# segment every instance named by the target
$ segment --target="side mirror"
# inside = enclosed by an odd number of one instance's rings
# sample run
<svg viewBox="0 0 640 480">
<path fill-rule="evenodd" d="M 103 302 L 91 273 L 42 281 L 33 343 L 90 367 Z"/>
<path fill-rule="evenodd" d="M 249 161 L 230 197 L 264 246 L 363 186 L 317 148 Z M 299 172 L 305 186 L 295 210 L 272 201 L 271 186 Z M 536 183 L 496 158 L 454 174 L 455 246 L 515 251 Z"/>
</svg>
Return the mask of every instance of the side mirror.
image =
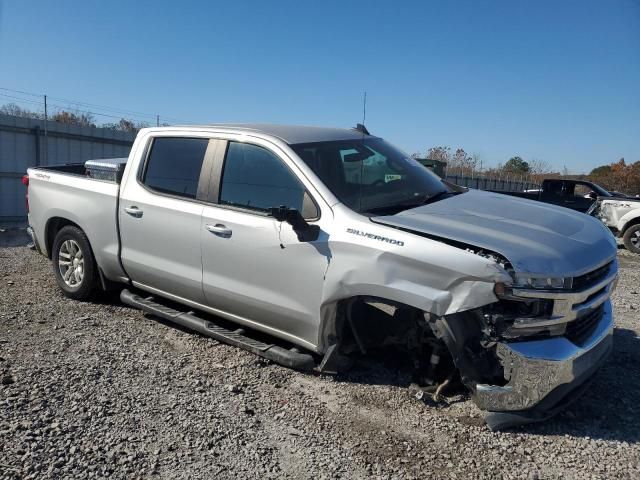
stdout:
<svg viewBox="0 0 640 480">
<path fill-rule="evenodd" d="M 281 222 L 286 222 L 291 225 L 299 241 L 303 242 L 316 241 L 319 235 L 320 227 L 317 225 L 311 225 L 304 219 L 302 215 L 297 209 L 282 206 L 270 208 L 270 213 L 275 219 Z"/>
</svg>

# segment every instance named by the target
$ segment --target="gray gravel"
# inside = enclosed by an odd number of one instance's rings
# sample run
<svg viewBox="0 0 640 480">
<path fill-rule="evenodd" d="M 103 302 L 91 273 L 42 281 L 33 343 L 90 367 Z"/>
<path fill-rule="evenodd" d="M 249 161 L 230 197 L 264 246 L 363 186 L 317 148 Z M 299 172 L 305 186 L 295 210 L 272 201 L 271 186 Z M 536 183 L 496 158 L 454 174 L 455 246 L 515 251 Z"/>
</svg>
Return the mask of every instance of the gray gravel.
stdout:
<svg viewBox="0 0 640 480">
<path fill-rule="evenodd" d="M 58 292 L 48 260 L 25 248 L 0 248 L 0 478 L 365 478 L 640 478 L 640 257 L 620 250 L 621 278 L 614 299 L 616 317 L 615 352 L 593 382 L 591 389 L 567 411 L 549 422 L 493 434 L 482 424 L 480 411 L 464 396 L 450 397 L 444 406 L 427 406 L 411 395 L 406 374 L 376 363 L 339 378 L 298 373 L 265 362 L 245 352 L 172 327 L 119 304 L 115 298 L 97 303 L 79 303 L 66 299 Z"/>
</svg>

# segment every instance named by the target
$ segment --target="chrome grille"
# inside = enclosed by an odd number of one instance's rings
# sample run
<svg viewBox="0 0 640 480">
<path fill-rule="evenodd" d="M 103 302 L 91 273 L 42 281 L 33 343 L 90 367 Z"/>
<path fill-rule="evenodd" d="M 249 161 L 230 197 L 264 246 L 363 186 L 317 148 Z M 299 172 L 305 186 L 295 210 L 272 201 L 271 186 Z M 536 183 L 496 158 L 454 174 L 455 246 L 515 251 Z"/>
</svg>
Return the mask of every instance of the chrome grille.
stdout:
<svg viewBox="0 0 640 480">
<path fill-rule="evenodd" d="M 533 318 L 515 318 L 511 332 L 521 329 L 524 334 L 531 334 L 533 330 L 540 329 L 540 333 L 546 332 L 551 335 L 564 334 L 566 338 L 577 344 L 587 339 L 599 321 L 602 317 L 603 305 L 609 298 L 617 280 L 617 264 L 615 260 L 575 279 L 572 291 L 521 289 L 513 289 L 512 298 L 521 298 L 529 301 L 533 299 L 553 301 L 552 314 Z M 562 329 L 562 324 L 566 324 L 566 329 Z"/>
<path fill-rule="evenodd" d="M 604 313 L 604 308 L 601 304 L 601 306 L 590 312 L 566 324 L 565 337 L 577 345 L 581 345 L 590 337 Z"/>
<path fill-rule="evenodd" d="M 588 287 L 599 281 L 603 278 L 607 276 L 614 262 L 609 262 L 609 263 L 601 267 L 586 274 L 573 278 L 572 290 L 580 290 Z"/>
</svg>

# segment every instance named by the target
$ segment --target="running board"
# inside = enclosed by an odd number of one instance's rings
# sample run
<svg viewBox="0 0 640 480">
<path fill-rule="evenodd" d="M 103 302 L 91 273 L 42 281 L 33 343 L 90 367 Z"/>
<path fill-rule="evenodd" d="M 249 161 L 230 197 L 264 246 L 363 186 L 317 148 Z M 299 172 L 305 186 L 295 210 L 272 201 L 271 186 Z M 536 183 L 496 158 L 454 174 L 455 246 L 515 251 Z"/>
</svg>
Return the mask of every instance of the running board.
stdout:
<svg viewBox="0 0 640 480">
<path fill-rule="evenodd" d="M 153 297 L 144 298 L 124 288 L 119 296 L 123 303 L 159 317 L 222 342 L 248 351 L 286 367 L 298 370 L 312 370 L 315 366 L 314 358 L 309 354 L 301 353 L 294 349 L 288 350 L 273 344 L 269 344 L 244 336 L 242 328 L 235 331 L 224 328 L 198 316 L 191 312 L 183 312 L 161 304 L 155 301 Z"/>
</svg>

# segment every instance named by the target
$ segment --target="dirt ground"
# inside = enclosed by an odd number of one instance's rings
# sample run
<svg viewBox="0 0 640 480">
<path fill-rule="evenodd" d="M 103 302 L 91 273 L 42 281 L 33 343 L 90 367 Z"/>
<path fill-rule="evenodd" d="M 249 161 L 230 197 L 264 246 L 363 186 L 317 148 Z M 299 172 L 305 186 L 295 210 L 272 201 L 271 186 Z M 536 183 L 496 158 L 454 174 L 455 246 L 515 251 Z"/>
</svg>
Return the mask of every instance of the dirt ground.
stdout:
<svg viewBox="0 0 640 480">
<path fill-rule="evenodd" d="M 616 320 L 614 352 L 585 395 L 559 416 L 546 422 L 492 434 L 482 422 L 481 413 L 465 395 L 450 397 L 442 405 L 427 405 L 412 394 L 407 373 L 382 363 L 372 363 L 339 377 L 298 373 L 263 361 L 246 352 L 173 327 L 120 304 L 115 297 L 96 303 L 81 303 L 65 299 L 57 289 L 48 260 L 24 247 L 0 248 L 0 478 L 338 478 L 640 478 L 640 256 L 619 250 L 620 282 L 613 297 Z"/>
</svg>

